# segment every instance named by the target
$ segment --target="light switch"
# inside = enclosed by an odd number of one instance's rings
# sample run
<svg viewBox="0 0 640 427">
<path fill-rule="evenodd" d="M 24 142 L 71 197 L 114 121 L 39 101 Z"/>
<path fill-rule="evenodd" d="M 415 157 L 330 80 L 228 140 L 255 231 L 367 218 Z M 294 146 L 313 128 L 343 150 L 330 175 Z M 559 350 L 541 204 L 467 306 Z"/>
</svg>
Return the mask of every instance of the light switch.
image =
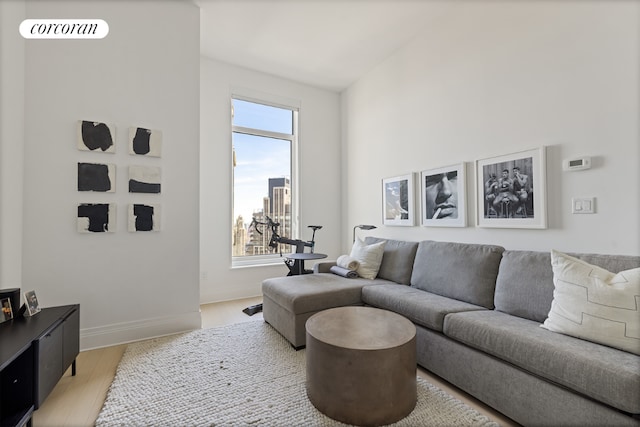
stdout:
<svg viewBox="0 0 640 427">
<path fill-rule="evenodd" d="M 572 198 L 572 214 L 591 214 L 595 213 L 595 198 Z"/>
</svg>

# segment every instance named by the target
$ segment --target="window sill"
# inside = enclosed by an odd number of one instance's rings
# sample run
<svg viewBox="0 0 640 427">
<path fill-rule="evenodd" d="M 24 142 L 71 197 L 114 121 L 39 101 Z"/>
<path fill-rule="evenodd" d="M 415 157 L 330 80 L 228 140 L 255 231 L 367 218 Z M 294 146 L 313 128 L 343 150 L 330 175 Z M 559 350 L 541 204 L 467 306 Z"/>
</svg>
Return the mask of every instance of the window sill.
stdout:
<svg viewBox="0 0 640 427">
<path fill-rule="evenodd" d="M 258 259 L 251 257 L 245 257 L 250 259 L 245 259 L 242 257 L 232 258 L 232 263 L 231 268 L 234 269 L 250 268 L 259 267 L 280 266 L 284 265 L 284 260 L 285 258 L 278 255 L 267 257 L 261 257 Z"/>
</svg>

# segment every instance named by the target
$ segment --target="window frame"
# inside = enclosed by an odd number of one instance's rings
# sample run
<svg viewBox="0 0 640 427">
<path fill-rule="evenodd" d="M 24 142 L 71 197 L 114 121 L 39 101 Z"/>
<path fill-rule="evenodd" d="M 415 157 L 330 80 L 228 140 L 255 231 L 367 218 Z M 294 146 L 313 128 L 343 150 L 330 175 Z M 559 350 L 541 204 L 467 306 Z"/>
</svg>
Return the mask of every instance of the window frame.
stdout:
<svg viewBox="0 0 640 427">
<path fill-rule="evenodd" d="M 232 92 L 230 98 L 231 124 L 231 156 L 234 156 L 233 141 L 233 134 L 237 133 L 267 138 L 285 140 L 290 142 L 290 157 L 291 173 L 290 179 L 291 205 L 291 235 L 286 237 L 297 239 L 300 234 L 299 219 L 299 128 L 299 105 L 274 101 L 263 97 L 248 96 Z M 234 100 L 238 100 L 273 107 L 285 109 L 292 112 L 292 134 L 276 132 L 242 126 L 234 125 Z M 252 267 L 277 264 L 283 263 L 283 259 L 279 253 L 256 255 L 233 256 L 233 238 L 229 248 L 231 255 L 231 268 L 237 268 Z M 235 173 L 233 165 L 231 171 L 231 205 L 232 217 L 231 226 L 233 230 L 237 216 L 234 210 L 235 186 Z"/>
</svg>

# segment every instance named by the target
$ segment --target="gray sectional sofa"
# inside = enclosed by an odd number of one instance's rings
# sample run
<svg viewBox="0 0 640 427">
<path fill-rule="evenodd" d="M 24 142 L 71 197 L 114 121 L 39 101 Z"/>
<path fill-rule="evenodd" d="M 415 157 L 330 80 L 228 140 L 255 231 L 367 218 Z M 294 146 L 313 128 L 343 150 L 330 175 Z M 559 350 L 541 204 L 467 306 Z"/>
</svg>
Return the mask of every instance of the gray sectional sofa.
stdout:
<svg viewBox="0 0 640 427">
<path fill-rule="evenodd" d="M 554 288 L 550 254 L 546 252 L 504 250 L 501 246 L 428 241 L 416 242 L 386 240 L 382 263 L 376 279 L 348 279 L 329 272 L 331 263 L 316 264 L 314 274 L 268 279 L 262 282 L 264 319 L 277 330 L 297 349 L 305 345 L 305 322 L 314 313 L 328 308 L 352 305 L 366 305 L 394 311 L 410 319 L 417 327 L 417 360 L 419 365 L 434 373 L 521 424 L 527 426 L 605 426 L 640 425 L 640 356 L 620 350 L 540 328 L 550 310 Z M 640 267 L 640 257 L 586 254 L 571 255 L 613 272 Z M 383 239 L 368 237 L 364 243 L 370 244 Z"/>
</svg>

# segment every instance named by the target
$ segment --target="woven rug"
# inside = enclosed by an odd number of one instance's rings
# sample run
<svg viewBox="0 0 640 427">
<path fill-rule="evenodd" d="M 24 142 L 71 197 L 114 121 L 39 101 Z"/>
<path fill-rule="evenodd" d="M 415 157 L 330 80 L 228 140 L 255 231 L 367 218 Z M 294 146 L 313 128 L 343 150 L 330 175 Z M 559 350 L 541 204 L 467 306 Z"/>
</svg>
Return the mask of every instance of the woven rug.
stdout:
<svg viewBox="0 0 640 427">
<path fill-rule="evenodd" d="M 305 388 L 305 350 L 296 351 L 267 323 L 257 320 L 222 327 L 202 330 L 134 343 L 127 346 L 95 426 L 342 426 L 346 425 L 323 415 L 308 401 Z M 419 377 L 417 406 L 409 416 L 393 425 L 398 426 L 499 426 L 480 413 Z"/>
</svg>

